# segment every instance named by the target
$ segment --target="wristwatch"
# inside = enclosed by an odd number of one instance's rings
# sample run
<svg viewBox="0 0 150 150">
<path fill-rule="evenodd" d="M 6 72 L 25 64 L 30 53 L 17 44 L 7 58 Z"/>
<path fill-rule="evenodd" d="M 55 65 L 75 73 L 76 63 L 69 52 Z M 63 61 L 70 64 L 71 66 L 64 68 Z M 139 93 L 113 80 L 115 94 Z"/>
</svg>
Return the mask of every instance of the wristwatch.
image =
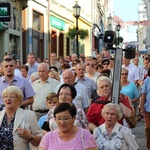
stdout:
<svg viewBox="0 0 150 150">
<path fill-rule="evenodd" d="M 29 142 L 33 140 L 34 139 L 34 135 L 33 134 L 29 140 L 28 139 Z"/>
</svg>

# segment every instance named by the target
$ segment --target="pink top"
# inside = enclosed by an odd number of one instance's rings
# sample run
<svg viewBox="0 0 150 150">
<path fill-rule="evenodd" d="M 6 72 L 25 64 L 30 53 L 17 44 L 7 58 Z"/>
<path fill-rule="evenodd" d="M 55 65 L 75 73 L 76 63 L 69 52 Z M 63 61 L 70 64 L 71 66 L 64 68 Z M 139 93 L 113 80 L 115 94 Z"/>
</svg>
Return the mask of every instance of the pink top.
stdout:
<svg viewBox="0 0 150 150">
<path fill-rule="evenodd" d="M 57 129 L 53 131 L 51 131 L 45 134 L 40 143 L 39 147 L 44 148 L 46 150 L 84 150 L 88 148 L 96 147 L 96 143 L 94 138 L 93 136 L 88 130 L 80 128 L 81 127 L 78 127 L 78 131 L 76 135 L 73 139 L 69 141 L 64 141 L 60 139 L 62 138 L 60 138 L 58 133 L 59 129 Z"/>
</svg>

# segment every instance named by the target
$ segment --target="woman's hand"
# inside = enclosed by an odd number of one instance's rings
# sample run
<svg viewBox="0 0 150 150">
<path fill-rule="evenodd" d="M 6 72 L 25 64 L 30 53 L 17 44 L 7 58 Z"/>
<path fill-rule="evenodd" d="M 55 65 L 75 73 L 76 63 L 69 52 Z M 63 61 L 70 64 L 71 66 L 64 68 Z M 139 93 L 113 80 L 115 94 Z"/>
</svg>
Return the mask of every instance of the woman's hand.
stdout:
<svg viewBox="0 0 150 150">
<path fill-rule="evenodd" d="M 21 128 L 17 128 L 17 132 L 18 136 L 22 138 L 28 140 L 26 141 L 30 142 L 35 146 L 39 146 L 39 144 L 41 140 L 42 137 L 34 135 L 31 134 L 28 130 Z"/>
<path fill-rule="evenodd" d="M 17 128 L 17 132 L 18 136 L 27 140 L 30 140 L 32 138 L 32 134 L 27 130 L 22 128 Z"/>
</svg>

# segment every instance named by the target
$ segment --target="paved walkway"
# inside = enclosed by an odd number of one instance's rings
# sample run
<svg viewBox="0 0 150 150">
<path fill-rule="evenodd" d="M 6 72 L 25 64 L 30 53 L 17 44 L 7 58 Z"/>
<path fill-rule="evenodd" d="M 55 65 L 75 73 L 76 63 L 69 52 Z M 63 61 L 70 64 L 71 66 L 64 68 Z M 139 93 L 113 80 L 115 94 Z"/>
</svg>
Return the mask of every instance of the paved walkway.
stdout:
<svg viewBox="0 0 150 150">
<path fill-rule="evenodd" d="M 144 119 L 142 119 L 142 120 L 137 122 L 137 126 L 133 129 L 132 128 L 132 132 L 135 136 L 135 138 L 140 148 L 140 150 L 146 150 L 147 149 L 146 146 L 145 131 Z"/>
</svg>

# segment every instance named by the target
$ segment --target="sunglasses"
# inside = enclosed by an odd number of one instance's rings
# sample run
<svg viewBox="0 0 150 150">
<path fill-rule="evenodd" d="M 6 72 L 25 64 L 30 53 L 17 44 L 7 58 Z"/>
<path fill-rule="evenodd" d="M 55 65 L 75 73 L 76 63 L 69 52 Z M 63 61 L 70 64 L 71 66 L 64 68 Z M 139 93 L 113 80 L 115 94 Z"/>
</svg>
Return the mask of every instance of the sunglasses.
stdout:
<svg viewBox="0 0 150 150">
<path fill-rule="evenodd" d="M 108 63 L 104 63 L 103 65 L 110 65 Z"/>
<path fill-rule="evenodd" d="M 128 73 L 121 73 L 121 75 L 128 75 Z"/>
</svg>

